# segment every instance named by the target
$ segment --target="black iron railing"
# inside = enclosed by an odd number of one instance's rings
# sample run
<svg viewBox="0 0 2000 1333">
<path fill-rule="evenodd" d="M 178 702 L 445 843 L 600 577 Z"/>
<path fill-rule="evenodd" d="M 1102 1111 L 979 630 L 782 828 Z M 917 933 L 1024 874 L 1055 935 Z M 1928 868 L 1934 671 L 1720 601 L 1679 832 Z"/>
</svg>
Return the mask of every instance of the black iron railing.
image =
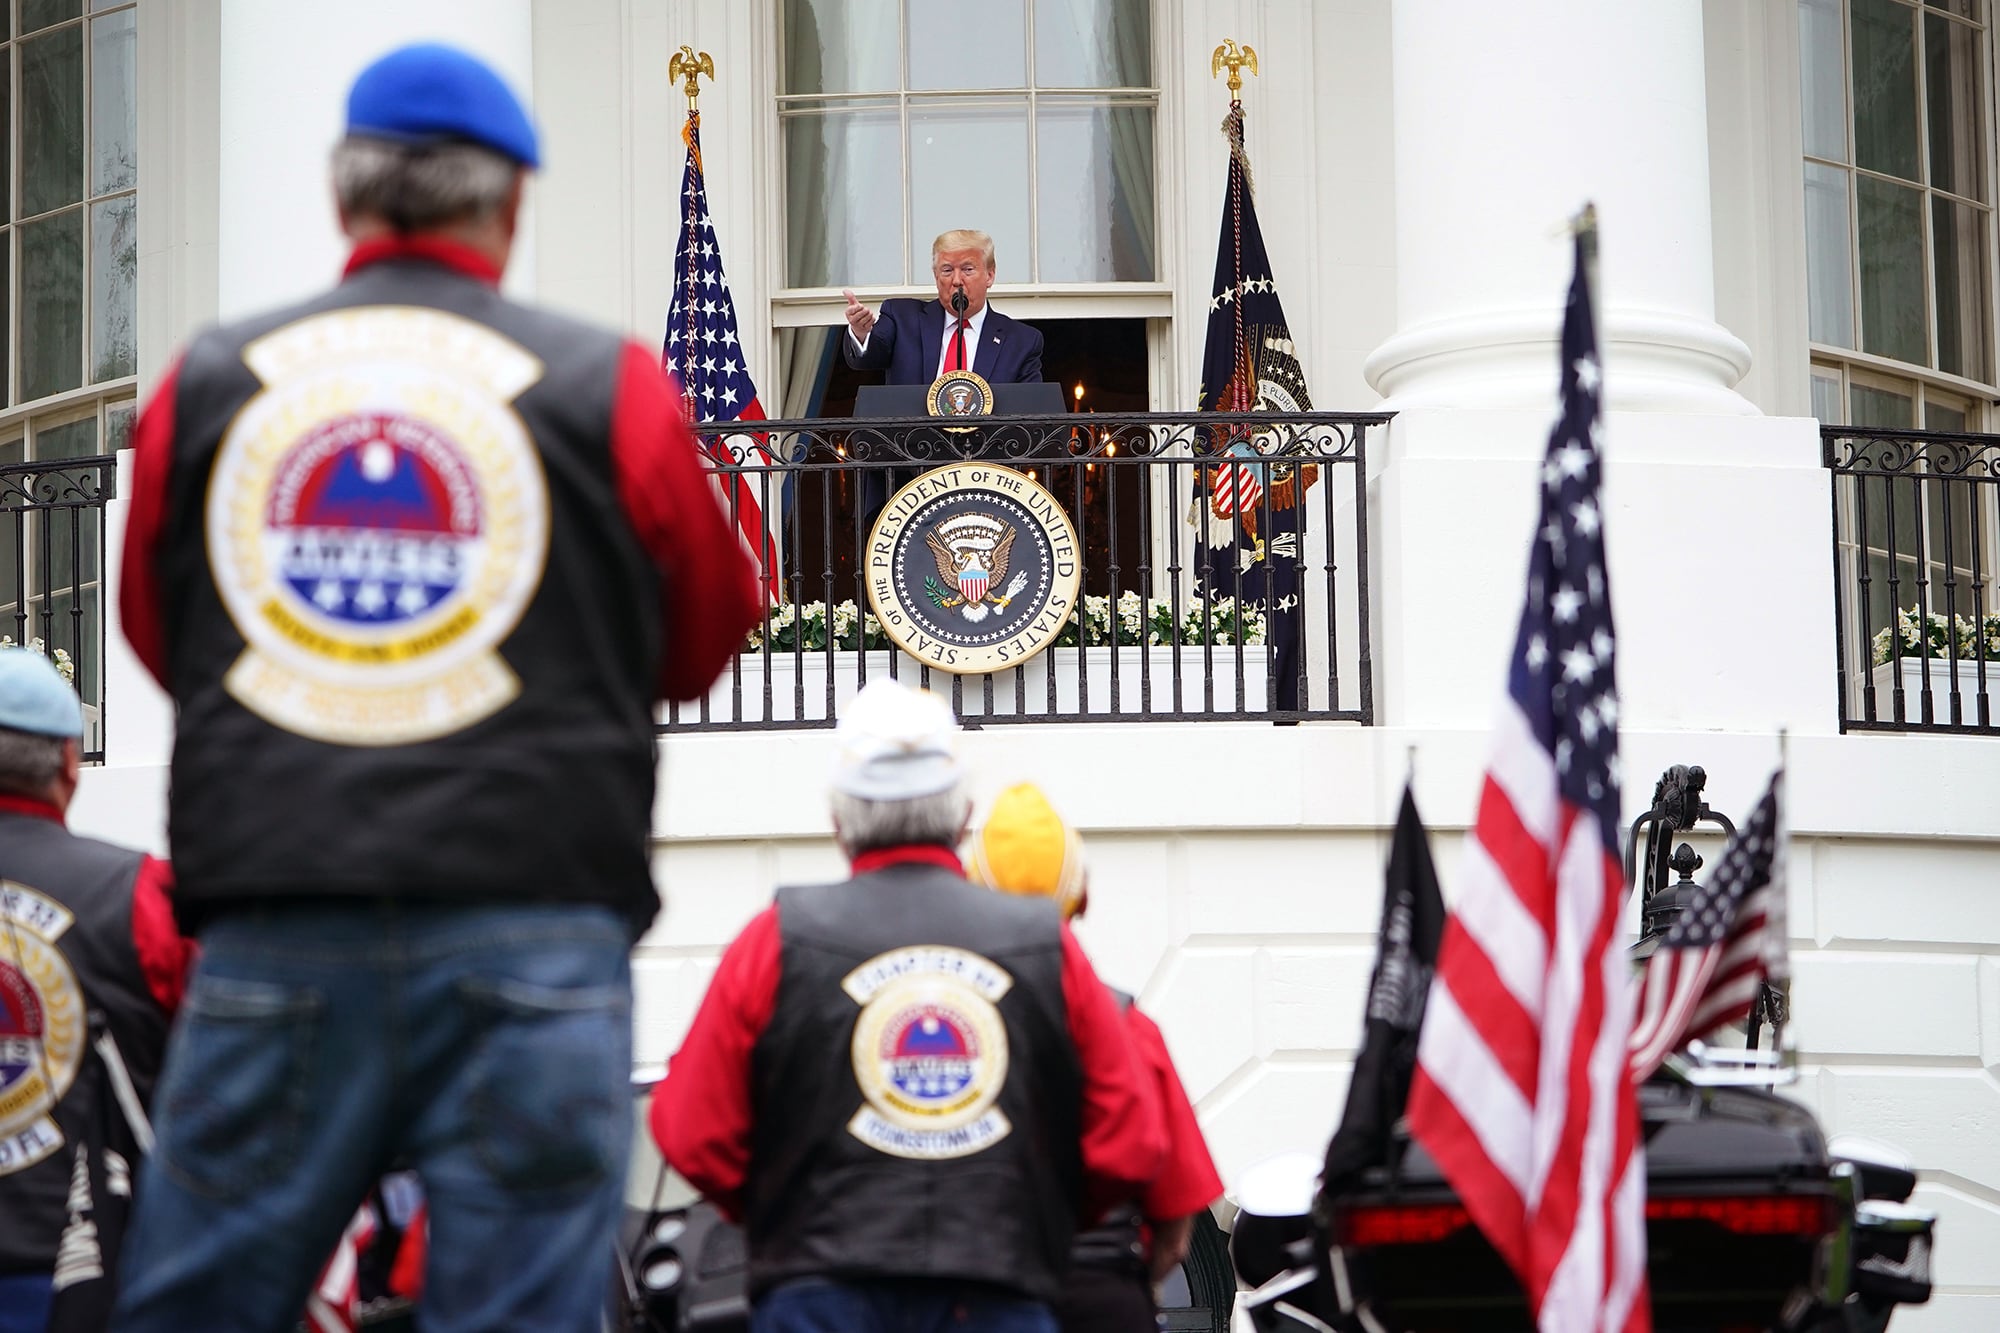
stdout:
<svg viewBox="0 0 2000 1333">
<path fill-rule="evenodd" d="M 103 758 L 104 583 L 105 551 L 104 507 L 116 490 L 116 460 L 108 455 L 0 466 L 0 638 L 15 644 L 41 644 L 42 650 L 69 673 L 85 705 L 86 729 L 83 748 L 87 759 Z"/>
<path fill-rule="evenodd" d="M 1839 697 L 1843 730 L 2000 732 L 2000 591 L 1994 584 L 2000 545 L 2000 436 L 1823 426 L 1823 461 L 1832 474 Z"/>
<path fill-rule="evenodd" d="M 946 693 L 966 725 L 1059 721 L 1372 720 L 1366 473 L 1367 432 L 1389 420 L 1385 414 L 1081 414 L 987 419 L 961 434 L 930 418 L 705 424 L 697 428 L 734 483 L 733 504 L 755 501 L 780 547 L 772 614 L 705 699 L 664 710 L 663 731 L 806 728 L 832 725 L 844 700 L 868 680 L 884 673 Z M 1080 546 L 1082 606 L 1051 647 L 1023 664 L 987 674 L 959 675 L 925 665 L 897 648 L 873 614 L 863 562 L 875 510 L 884 499 L 931 468 L 984 463 L 1026 473 L 1052 492 L 1074 526 Z M 1197 456 L 1233 447 L 1238 457 Z"/>
</svg>

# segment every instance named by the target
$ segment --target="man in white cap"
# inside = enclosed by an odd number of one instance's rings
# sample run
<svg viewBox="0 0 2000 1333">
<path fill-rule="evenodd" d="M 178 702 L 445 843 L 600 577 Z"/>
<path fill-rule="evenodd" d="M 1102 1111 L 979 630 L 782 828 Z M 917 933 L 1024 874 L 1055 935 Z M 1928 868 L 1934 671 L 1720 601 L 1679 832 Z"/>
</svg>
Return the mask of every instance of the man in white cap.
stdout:
<svg viewBox="0 0 2000 1333">
<path fill-rule="evenodd" d="M 81 1104 L 108 1091 L 93 1073 L 92 1025 L 115 1042 L 140 1102 L 150 1097 L 192 950 L 174 929 L 168 867 L 153 857 L 69 833 L 64 823 L 78 781 L 82 715 L 79 698 L 44 656 L 26 648 L 0 647 L 0 910 L 0 1333 L 41 1333 L 47 1324 L 60 1243 L 70 1219 L 71 1180 L 94 1107 Z"/>
<path fill-rule="evenodd" d="M 136 428 L 120 613 L 127 639 L 178 705 L 168 813 L 179 913 L 204 950 L 160 1083 L 154 1150 L 128 1243 L 115 1327 L 126 1333 L 289 1329 L 325 1259 L 376 1179 L 402 1161 L 421 1177 L 430 1222 L 421 1321 L 429 1333 L 594 1333 L 611 1274 L 630 1143 L 631 946 L 660 909 L 648 855 L 657 754 L 654 701 L 704 694 L 760 611 L 755 574 L 651 348 L 508 298 L 499 290 L 541 148 L 527 109 L 493 69 L 463 50 L 423 43 L 384 54 L 355 78 L 330 170 L 341 226 L 354 243 L 341 283 L 307 301 L 199 333 L 153 394 Z"/>
<path fill-rule="evenodd" d="M 844 883 L 784 888 L 730 945 L 650 1111 L 663 1158 L 747 1231 L 755 1333 L 949 1329 L 957 1333 L 1055 1333 L 1052 1312 L 1073 1232 L 1154 1177 L 1165 1147 L 1159 1109 L 1112 999 L 1050 902 L 996 896 L 967 883 L 955 851 L 970 811 L 956 754 L 956 722 L 938 696 L 879 679 L 855 697 L 837 728 L 831 802 L 835 836 L 854 872 Z"/>
</svg>

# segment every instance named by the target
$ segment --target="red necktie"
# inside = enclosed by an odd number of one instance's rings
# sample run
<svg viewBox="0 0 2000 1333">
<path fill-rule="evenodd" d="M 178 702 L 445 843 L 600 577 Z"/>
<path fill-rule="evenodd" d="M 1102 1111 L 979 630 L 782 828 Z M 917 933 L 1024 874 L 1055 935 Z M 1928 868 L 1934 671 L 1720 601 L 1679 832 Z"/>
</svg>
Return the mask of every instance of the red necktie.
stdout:
<svg viewBox="0 0 2000 1333">
<path fill-rule="evenodd" d="M 945 371 L 949 373 L 966 369 L 964 336 L 968 321 L 962 318 L 956 320 L 951 346 L 946 359 Z"/>
</svg>

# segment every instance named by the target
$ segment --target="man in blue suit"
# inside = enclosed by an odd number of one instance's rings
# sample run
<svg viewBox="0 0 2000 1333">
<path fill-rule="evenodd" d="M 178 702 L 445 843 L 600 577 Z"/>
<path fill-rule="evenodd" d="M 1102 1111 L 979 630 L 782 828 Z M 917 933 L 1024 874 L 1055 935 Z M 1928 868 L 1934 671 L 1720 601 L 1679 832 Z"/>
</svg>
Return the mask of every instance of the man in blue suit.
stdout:
<svg viewBox="0 0 2000 1333">
<path fill-rule="evenodd" d="M 992 237 L 976 230 L 950 230 L 933 240 L 931 267 L 939 297 L 931 302 L 899 297 L 884 301 L 877 317 L 848 290 L 844 293 L 850 337 L 842 342 L 847 364 L 858 369 L 886 369 L 888 384 L 929 384 L 948 370 L 969 369 L 993 384 L 1041 381 L 1042 334 L 988 306 L 985 298 L 997 271 Z M 963 310 L 953 315 L 954 297 L 964 297 Z"/>
<path fill-rule="evenodd" d="M 852 290 L 845 290 L 849 336 L 841 341 L 847 364 L 858 369 L 887 369 L 887 383 L 927 385 L 946 372 L 968 368 L 991 384 L 1042 382 L 1040 332 L 991 308 L 984 299 L 997 271 L 992 237 L 978 230 L 958 229 L 942 232 L 932 243 L 932 270 L 939 298 L 922 302 L 908 297 L 883 301 L 879 317 L 860 302 Z M 870 526 L 892 492 L 918 475 L 913 469 L 864 472 L 859 496 L 863 528 Z"/>
</svg>

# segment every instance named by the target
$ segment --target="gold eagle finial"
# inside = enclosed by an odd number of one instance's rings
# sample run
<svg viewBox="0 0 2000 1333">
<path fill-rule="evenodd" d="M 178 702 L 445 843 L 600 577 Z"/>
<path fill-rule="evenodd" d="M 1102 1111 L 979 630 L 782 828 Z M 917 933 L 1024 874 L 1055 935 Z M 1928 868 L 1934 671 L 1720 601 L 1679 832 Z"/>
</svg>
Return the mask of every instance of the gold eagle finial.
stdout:
<svg viewBox="0 0 2000 1333">
<path fill-rule="evenodd" d="M 1242 69 L 1246 67 L 1253 74 L 1259 74 L 1258 59 L 1253 47 L 1246 45 L 1239 48 L 1233 39 L 1226 39 L 1223 44 L 1214 49 L 1212 60 L 1212 78 L 1219 76 L 1226 66 L 1229 72 L 1227 86 L 1233 101 L 1241 100 L 1239 96 L 1242 85 Z"/>
<path fill-rule="evenodd" d="M 694 111 L 699 93 L 697 78 L 705 75 L 712 83 L 716 75 L 712 56 L 706 51 L 698 53 L 690 46 L 682 45 L 677 53 L 671 57 L 668 69 L 670 79 L 682 79 L 684 92 L 688 100 L 690 112 Z"/>
</svg>

